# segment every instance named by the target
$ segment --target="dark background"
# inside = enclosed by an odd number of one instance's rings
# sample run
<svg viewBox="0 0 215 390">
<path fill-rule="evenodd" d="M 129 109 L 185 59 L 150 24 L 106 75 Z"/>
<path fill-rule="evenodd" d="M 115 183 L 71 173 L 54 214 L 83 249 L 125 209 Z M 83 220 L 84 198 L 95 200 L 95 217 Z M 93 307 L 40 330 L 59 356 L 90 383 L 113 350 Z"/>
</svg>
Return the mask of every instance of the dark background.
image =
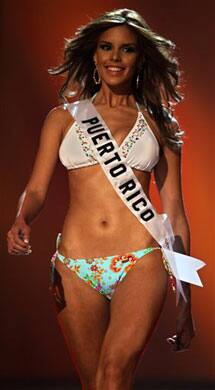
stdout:
<svg viewBox="0 0 215 390">
<path fill-rule="evenodd" d="M 184 72 L 184 85 L 185 99 L 176 110 L 176 115 L 186 132 L 182 169 L 184 197 L 192 235 L 192 254 L 206 262 L 207 266 L 200 272 L 205 288 L 193 287 L 193 309 L 197 333 L 189 351 L 177 354 L 171 352 L 164 338 L 175 332 L 175 296 L 170 292 L 156 331 L 140 365 L 137 374 L 137 382 L 202 383 L 203 388 L 215 379 L 214 298 L 214 223 L 212 210 L 214 199 L 214 134 L 212 130 L 214 115 L 214 14 L 215 2 L 198 2 L 181 0 L 119 1 L 96 1 L 89 3 L 65 0 L 18 0 L 1 0 L 1 68 L 1 90 L 2 94 L 1 117 L 1 184 L 0 289 L 1 326 L 0 333 L 0 376 L 6 382 L 24 380 L 31 382 L 40 380 L 44 383 L 49 380 L 60 381 L 66 379 L 78 382 L 57 323 L 49 288 L 49 261 L 55 249 L 55 237 L 61 229 L 68 201 L 66 171 L 59 163 L 51 184 L 46 205 L 41 215 L 34 223 L 31 239 L 33 253 L 27 257 L 16 257 L 7 255 L 5 236 L 14 219 L 18 199 L 24 188 L 30 175 L 39 140 L 40 129 L 47 113 L 58 104 L 57 91 L 62 79 L 53 78 L 47 74 L 47 68 L 56 65 L 62 58 L 64 38 L 72 35 L 77 27 L 103 12 L 115 8 L 132 8 L 140 12 L 152 28 L 176 43 L 178 48 L 177 54 Z M 157 204 L 157 196 L 152 183 L 152 191 Z"/>
</svg>

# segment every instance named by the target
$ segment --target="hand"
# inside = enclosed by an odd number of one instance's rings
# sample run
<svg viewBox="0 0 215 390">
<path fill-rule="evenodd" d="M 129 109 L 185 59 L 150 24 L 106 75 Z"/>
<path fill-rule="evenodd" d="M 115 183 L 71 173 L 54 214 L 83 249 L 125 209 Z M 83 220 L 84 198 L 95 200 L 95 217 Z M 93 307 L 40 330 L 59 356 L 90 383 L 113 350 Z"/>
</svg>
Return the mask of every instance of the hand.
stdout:
<svg viewBox="0 0 215 390">
<path fill-rule="evenodd" d="M 177 352 L 181 352 L 187 350 L 189 347 L 192 339 L 195 335 L 195 331 L 194 324 L 190 307 L 187 307 L 190 305 L 185 302 L 184 303 L 180 305 L 176 323 L 176 334 L 173 336 L 167 339 L 167 342 L 171 344 L 173 347 L 173 351 Z"/>
<path fill-rule="evenodd" d="M 30 232 L 30 228 L 23 219 L 18 217 L 15 221 L 10 230 L 8 231 L 7 236 L 8 253 L 12 255 L 28 255 L 32 252 L 31 247 L 29 243 Z"/>
</svg>

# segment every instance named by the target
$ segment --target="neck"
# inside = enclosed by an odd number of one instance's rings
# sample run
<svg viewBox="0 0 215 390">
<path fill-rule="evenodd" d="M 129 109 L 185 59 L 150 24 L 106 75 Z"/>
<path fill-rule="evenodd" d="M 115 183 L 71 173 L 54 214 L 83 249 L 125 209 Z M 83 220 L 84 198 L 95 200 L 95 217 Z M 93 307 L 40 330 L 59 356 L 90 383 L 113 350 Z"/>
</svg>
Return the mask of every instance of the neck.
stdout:
<svg viewBox="0 0 215 390">
<path fill-rule="evenodd" d="M 107 85 L 102 85 L 101 89 L 99 91 L 96 95 L 94 102 L 99 105 L 105 105 L 109 108 L 117 108 L 120 106 L 128 107 L 132 107 L 136 108 L 136 102 L 134 96 L 130 93 L 128 91 L 124 93 L 122 91 L 118 92 L 114 91 L 114 89 L 110 89 Z"/>
</svg>

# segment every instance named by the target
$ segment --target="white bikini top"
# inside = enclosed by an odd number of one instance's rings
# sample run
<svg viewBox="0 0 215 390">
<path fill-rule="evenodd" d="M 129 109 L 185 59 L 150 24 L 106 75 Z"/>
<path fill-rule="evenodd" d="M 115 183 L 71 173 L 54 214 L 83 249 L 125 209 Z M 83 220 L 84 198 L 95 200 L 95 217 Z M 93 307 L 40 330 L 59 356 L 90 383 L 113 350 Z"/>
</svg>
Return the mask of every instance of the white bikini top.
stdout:
<svg viewBox="0 0 215 390">
<path fill-rule="evenodd" d="M 154 134 L 146 121 L 142 113 L 139 109 L 135 124 L 124 139 L 119 148 L 128 165 L 132 168 L 150 172 L 158 162 L 159 158 L 159 144 Z M 62 163 L 68 170 L 83 167 L 94 165 L 98 163 L 92 149 L 91 150 L 90 140 L 88 140 L 80 126 L 75 121 L 68 130 L 61 143 L 59 150 L 59 157 Z"/>
</svg>

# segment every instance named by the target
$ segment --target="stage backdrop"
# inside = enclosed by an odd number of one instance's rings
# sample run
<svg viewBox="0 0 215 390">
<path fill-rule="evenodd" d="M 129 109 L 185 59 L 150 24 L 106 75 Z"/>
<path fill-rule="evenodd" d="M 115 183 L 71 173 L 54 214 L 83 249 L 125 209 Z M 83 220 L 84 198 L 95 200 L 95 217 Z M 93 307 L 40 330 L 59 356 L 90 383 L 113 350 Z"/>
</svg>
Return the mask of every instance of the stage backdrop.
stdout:
<svg viewBox="0 0 215 390">
<path fill-rule="evenodd" d="M 2 28 L 1 69 L 1 89 L 3 93 L 1 117 L 1 248 L 1 346 L 1 358 L 0 369 L 2 378 L 48 379 L 77 378 L 73 370 L 57 323 L 49 289 L 49 264 L 50 258 L 55 249 L 55 238 L 61 228 L 66 210 L 68 199 L 66 171 L 59 163 L 51 184 L 45 208 L 33 226 L 31 241 L 33 252 L 29 257 L 8 256 L 6 249 L 6 233 L 14 219 L 18 198 L 24 189 L 30 174 L 37 148 L 41 126 L 49 110 L 58 105 L 57 92 L 62 80 L 48 75 L 47 68 L 58 64 L 62 57 L 64 38 L 71 36 L 79 25 L 84 24 L 104 11 L 122 7 L 133 8 L 142 14 L 154 30 L 176 42 L 178 49 L 177 54 L 184 72 L 185 101 L 177 107 L 176 115 L 186 133 L 182 165 L 184 198 L 192 235 L 192 254 L 206 262 L 207 266 L 200 272 L 205 288 L 193 288 L 193 309 L 197 334 L 188 352 L 177 354 L 171 352 L 165 338 L 175 331 L 175 299 L 170 290 L 159 325 L 140 365 L 137 374 L 139 381 L 149 380 L 158 381 L 190 381 L 205 382 L 214 380 L 214 296 L 214 221 L 213 217 L 214 193 L 214 135 L 212 131 L 212 117 L 214 113 L 212 94 L 214 90 L 214 57 L 212 46 L 214 31 L 213 11 L 205 1 L 203 6 L 190 0 L 110 1 L 78 2 L 74 0 L 6 0 L 1 0 Z"/>
</svg>

